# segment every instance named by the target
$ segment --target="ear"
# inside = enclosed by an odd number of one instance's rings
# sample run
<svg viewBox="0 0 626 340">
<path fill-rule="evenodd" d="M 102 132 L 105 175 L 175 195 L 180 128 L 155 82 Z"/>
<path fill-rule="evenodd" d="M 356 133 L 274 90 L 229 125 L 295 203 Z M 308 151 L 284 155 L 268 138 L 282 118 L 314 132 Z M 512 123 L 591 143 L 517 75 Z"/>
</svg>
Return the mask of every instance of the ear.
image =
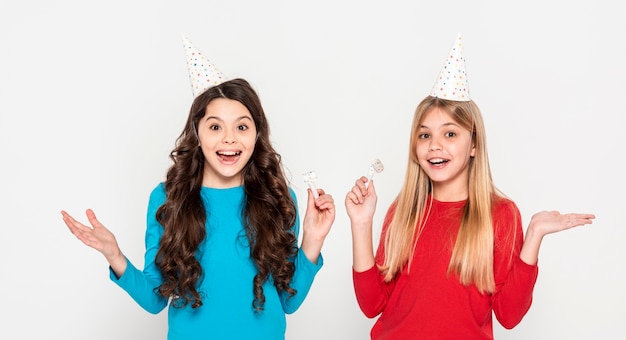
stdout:
<svg viewBox="0 0 626 340">
<path fill-rule="evenodd" d="M 475 157 L 476 150 L 475 148 L 475 144 L 472 144 L 470 155 L 470 157 L 473 157 L 471 158 Z"/>
</svg>

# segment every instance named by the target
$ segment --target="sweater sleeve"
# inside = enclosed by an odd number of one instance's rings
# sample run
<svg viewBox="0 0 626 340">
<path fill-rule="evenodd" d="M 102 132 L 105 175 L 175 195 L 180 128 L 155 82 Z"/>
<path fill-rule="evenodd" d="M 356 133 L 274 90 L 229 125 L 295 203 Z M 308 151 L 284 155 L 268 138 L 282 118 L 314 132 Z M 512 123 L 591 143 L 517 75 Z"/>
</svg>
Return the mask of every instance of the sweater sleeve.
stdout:
<svg viewBox="0 0 626 340">
<path fill-rule="evenodd" d="M 494 212 L 495 237 L 494 256 L 494 272 L 496 288 L 492 298 L 492 304 L 495 315 L 500 324 L 508 330 L 519 324 L 531 306 L 534 287 L 538 273 L 538 266 L 525 264 L 519 257 L 524 238 L 519 210 L 513 202 L 504 199 L 504 202 L 498 203 Z"/>
<path fill-rule="evenodd" d="M 163 233 L 163 228 L 156 220 L 156 211 L 165 202 L 165 190 L 162 183 L 155 188 L 151 194 L 148 208 L 147 219 L 147 228 L 145 238 L 146 251 L 144 257 L 144 267 L 143 271 L 139 270 L 127 259 L 127 268 L 121 277 L 117 277 L 110 268 L 110 279 L 128 293 L 142 308 L 151 313 L 156 314 L 163 310 L 168 305 L 168 300 L 160 295 L 156 290 L 162 282 L 162 278 L 155 261 L 160 239 Z"/>
<path fill-rule="evenodd" d="M 372 318 L 382 313 L 388 301 L 390 293 L 389 284 L 384 283 L 382 275 L 375 264 L 374 266 L 367 270 L 362 272 L 357 272 L 353 270 L 353 281 L 356 298 L 359 306 L 361 310 L 367 318 Z"/>
<path fill-rule="evenodd" d="M 290 286 L 297 291 L 295 295 L 290 297 L 288 293 L 284 292 L 281 292 L 281 302 L 285 313 L 290 314 L 296 311 L 304 301 L 312 285 L 316 275 L 323 265 L 323 258 L 320 253 L 317 264 L 315 264 L 308 260 L 302 249 L 299 249 L 295 260 L 295 272 Z"/>
<path fill-rule="evenodd" d="M 301 305 L 307 296 L 316 275 L 323 265 L 324 261 L 321 252 L 316 265 L 310 261 L 309 261 L 301 248 L 299 248 L 295 257 L 293 260 L 295 269 L 290 286 L 296 290 L 296 294 L 292 296 L 285 292 L 280 292 L 280 298 L 283 309 L 285 313 L 290 314 L 296 311 Z M 296 236 L 296 240 L 298 239 L 300 223 L 299 213 L 297 212 L 295 224 L 292 228 Z M 290 193 L 297 208 L 297 199 L 294 191 L 290 188 Z"/>
</svg>

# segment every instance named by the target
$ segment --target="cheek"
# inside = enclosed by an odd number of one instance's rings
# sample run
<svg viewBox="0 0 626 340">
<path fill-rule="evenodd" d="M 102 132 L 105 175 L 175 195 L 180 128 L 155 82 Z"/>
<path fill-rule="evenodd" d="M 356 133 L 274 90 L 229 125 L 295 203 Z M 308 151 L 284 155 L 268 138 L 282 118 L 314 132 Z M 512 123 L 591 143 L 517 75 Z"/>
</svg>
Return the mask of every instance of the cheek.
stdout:
<svg viewBox="0 0 626 340">
<path fill-rule="evenodd" d="M 428 154 L 428 147 L 426 143 L 421 143 L 417 142 L 413 149 L 415 154 L 419 157 L 420 155 L 424 156 L 427 152 Z"/>
<path fill-rule="evenodd" d="M 458 157 L 464 158 L 465 159 L 469 159 L 474 156 L 474 150 L 471 146 L 471 145 L 466 144 L 464 145 L 457 145 L 451 152 Z"/>
<path fill-rule="evenodd" d="M 205 146 L 201 145 L 200 147 L 200 151 L 206 160 L 208 153 L 209 155 L 211 151 Z"/>
<path fill-rule="evenodd" d="M 245 134 L 240 137 L 239 141 L 248 148 L 254 148 L 257 142 L 257 138 L 258 138 L 256 134 Z"/>
<path fill-rule="evenodd" d="M 423 146 L 422 148 L 419 144 L 413 148 L 413 152 L 411 154 L 412 161 L 419 163 L 420 161 L 421 160 L 426 158 L 426 155 L 423 150 Z"/>
</svg>

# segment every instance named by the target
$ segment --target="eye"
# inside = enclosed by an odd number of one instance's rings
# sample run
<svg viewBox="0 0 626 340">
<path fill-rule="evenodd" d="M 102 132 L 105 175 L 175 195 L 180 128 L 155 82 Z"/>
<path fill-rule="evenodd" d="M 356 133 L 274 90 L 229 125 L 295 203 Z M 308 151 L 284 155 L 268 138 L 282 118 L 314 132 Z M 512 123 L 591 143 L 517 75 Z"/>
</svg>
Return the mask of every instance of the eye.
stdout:
<svg viewBox="0 0 626 340">
<path fill-rule="evenodd" d="M 245 131 L 249 129 L 247 125 L 243 124 L 240 125 L 236 128 L 241 131 Z"/>
<path fill-rule="evenodd" d="M 211 130 L 216 131 L 221 129 L 221 127 L 219 125 L 213 124 L 209 126 L 209 130 Z"/>
<path fill-rule="evenodd" d="M 446 133 L 445 136 L 448 137 L 454 137 L 458 134 L 454 133 L 456 132 L 450 131 Z"/>
<path fill-rule="evenodd" d="M 418 134 L 418 139 L 426 139 L 430 138 L 430 135 L 426 133 L 421 133 L 423 134 Z"/>
</svg>

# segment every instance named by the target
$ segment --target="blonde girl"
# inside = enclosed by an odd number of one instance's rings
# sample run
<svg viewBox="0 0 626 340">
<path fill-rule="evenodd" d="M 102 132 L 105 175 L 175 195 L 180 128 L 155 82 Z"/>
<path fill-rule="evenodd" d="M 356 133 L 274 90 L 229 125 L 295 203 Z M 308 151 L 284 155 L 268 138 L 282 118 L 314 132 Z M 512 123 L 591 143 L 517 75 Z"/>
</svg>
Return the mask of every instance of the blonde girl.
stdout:
<svg viewBox="0 0 626 340">
<path fill-rule="evenodd" d="M 532 304 L 532 294 L 538 271 L 537 262 L 540 244 L 545 235 L 592 222 L 593 214 L 563 214 L 553 211 L 542 211 L 533 216 L 524 237 L 519 210 L 515 204 L 497 189 L 493 182 L 487 152 L 485 130 L 480 110 L 467 94 L 453 99 L 442 99 L 437 90 L 422 100 L 415 111 L 411 131 L 408 164 L 402 188 L 386 214 L 377 251 L 373 251 L 372 224 L 377 198 L 375 185 L 365 177 L 358 178 L 346 197 L 345 204 L 351 223 L 353 247 L 353 279 L 356 296 L 362 312 L 370 318 L 379 316 L 371 331 L 371 339 L 493 339 L 492 314 L 506 328 L 514 328 L 522 319 Z"/>
</svg>

